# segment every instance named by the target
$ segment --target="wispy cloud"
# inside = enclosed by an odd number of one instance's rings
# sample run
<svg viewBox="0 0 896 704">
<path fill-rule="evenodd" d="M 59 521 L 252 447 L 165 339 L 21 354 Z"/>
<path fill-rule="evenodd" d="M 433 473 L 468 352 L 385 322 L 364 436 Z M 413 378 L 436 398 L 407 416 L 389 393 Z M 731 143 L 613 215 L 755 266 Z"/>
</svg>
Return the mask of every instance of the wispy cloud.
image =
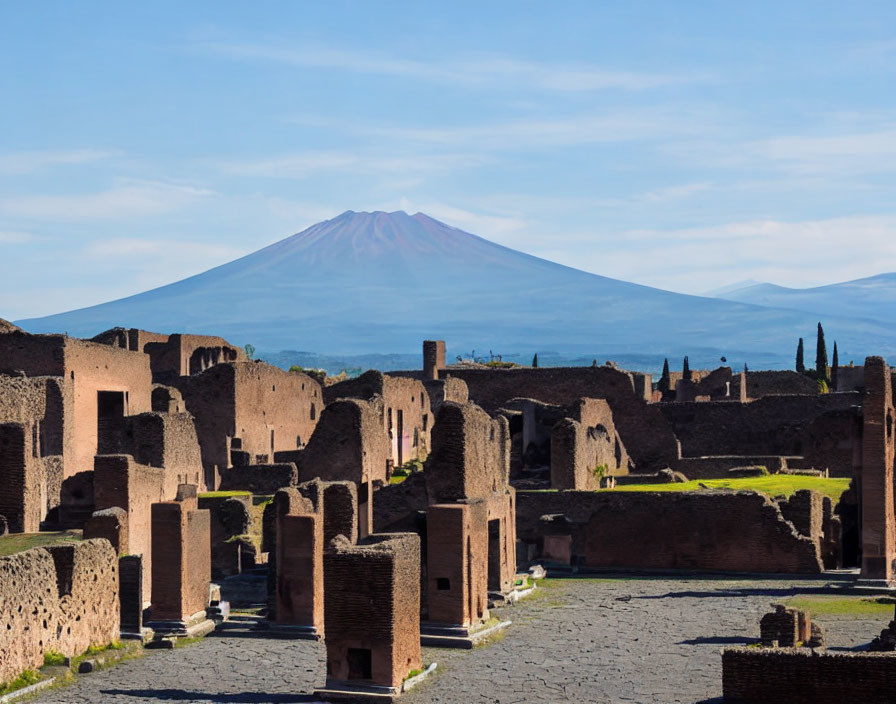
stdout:
<svg viewBox="0 0 896 704">
<path fill-rule="evenodd" d="M 481 165 L 487 161 L 487 157 L 468 154 L 424 154 L 405 156 L 367 154 L 348 151 L 311 151 L 250 160 L 223 160 L 215 163 L 216 167 L 228 174 L 250 177 L 302 179 L 320 172 L 337 172 L 348 171 L 367 174 L 406 174 L 444 171 Z"/>
<path fill-rule="evenodd" d="M 753 148 L 760 157 L 770 159 L 793 171 L 804 173 L 829 172 L 841 172 L 845 169 L 852 173 L 885 172 L 896 171 L 896 124 L 885 128 L 861 133 L 826 135 L 792 135 L 773 138 L 754 143 Z"/>
<path fill-rule="evenodd" d="M 719 116 L 710 107 L 694 106 L 679 107 L 619 109 L 560 117 L 535 117 L 470 124 L 431 126 L 370 124 L 366 122 L 341 121 L 319 116 L 298 116 L 290 119 L 294 124 L 400 143 L 459 148 L 478 154 L 499 150 L 518 150 L 647 140 L 696 138 L 715 131 L 720 121 Z"/>
<path fill-rule="evenodd" d="M 670 289 L 696 293 L 748 278 L 797 287 L 819 285 L 896 270 L 896 215 L 862 216 L 797 221 L 763 220 L 730 222 L 708 227 L 672 229 L 640 229 L 610 233 L 596 232 L 591 235 L 592 248 L 571 261 L 567 253 L 564 263 L 606 275 Z"/>
<path fill-rule="evenodd" d="M 19 244 L 29 242 L 36 238 L 31 233 L 19 231 L 4 230 L 0 230 L 0 244 Z"/>
<path fill-rule="evenodd" d="M 441 58 L 435 61 L 392 56 L 387 54 L 320 46 L 286 47 L 275 43 L 206 42 L 199 46 L 208 52 L 241 60 L 273 62 L 303 68 L 328 69 L 366 74 L 374 74 L 469 86 L 520 85 L 554 92 L 590 92 L 611 89 L 638 91 L 710 80 L 712 76 L 706 71 L 687 73 L 658 73 L 618 70 L 585 63 L 543 63 L 495 54 L 483 54 Z"/>
<path fill-rule="evenodd" d="M 0 198 L 0 212 L 7 215 L 52 221 L 115 220 L 156 215 L 175 211 L 201 200 L 215 195 L 213 191 L 200 187 L 152 181 L 138 181 L 126 180 L 105 191 L 80 194 L 45 194 Z"/>
<path fill-rule="evenodd" d="M 122 154 L 116 151 L 89 149 L 76 149 L 64 151 L 28 151 L 0 154 L 0 173 L 13 174 L 22 174 L 36 172 L 48 167 L 82 165 L 105 160 Z"/>
<path fill-rule="evenodd" d="M 168 260 L 176 260 L 193 262 L 192 267 L 196 267 L 196 262 L 203 262 L 197 266 L 207 268 L 246 254 L 247 250 L 225 244 L 184 240 L 128 238 L 124 237 L 98 240 L 88 244 L 80 255 L 89 260 L 113 260 L 130 259 L 133 263 L 138 257 L 143 269 L 146 257 L 158 257 Z"/>
<path fill-rule="evenodd" d="M 520 216 L 508 213 L 490 213 L 476 212 L 432 200 L 419 201 L 407 198 L 401 198 L 397 205 L 398 209 L 411 213 L 421 212 L 454 226 L 488 238 L 499 238 L 504 235 L 521 230 L 527 226 L 527 222 Z M 394 206 L 390 205 L 382 209 L 390 210 Z"/>
</svg>

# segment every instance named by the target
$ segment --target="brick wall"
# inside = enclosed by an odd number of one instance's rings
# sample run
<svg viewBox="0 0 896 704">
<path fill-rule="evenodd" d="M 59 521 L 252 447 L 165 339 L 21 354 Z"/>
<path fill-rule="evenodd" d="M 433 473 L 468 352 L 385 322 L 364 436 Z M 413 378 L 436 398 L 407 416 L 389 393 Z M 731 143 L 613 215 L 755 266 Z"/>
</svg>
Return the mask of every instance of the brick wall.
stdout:
<svg viewBox="0 0 896 704">
<path fill-rule="evenodd" d="M 636 392 L 633 375 L 607 366 L 595 367 L 534 368 L 496 370 L 470 369 L 452 369 L 440 371 L 440 377 L 454 376 L 467 383 L 470 399 L 488 411 L 498 410 L 509 399 L 523 397 L 568 407 L 582 398 L 606 399 L 612 409 L 615 423 L 622 439 L 639 471 L 665 468 L 677 455 L 677 444 L 671 429 L 655 406 L 649 404 Z"/>
<path fill-rule="evenodd" d="M 582 399 L 570 409 L 570 416 L 555 424 L 551 432 L 551 487 L 557 489 L 599 489 L 601 477 L 628 473 L 629 457 L 616 430 L 612 413 L 606 401 L 598 399 Z"/>
<path fill-rule="evenodd" d="M 244 490 L 259 494 L 274 494 L 278 489 L 298 485 L 299 473 L 294 463 L 277 463 L 275 464 L 259 464 L 235 466 L 222 471 L 220 477 L 220 490 Z"/>
<path fill-rule="evenodd" d="M 755 455 L 802 456 L 804 451 L 802 431 L 817 417 L 830 411 L 849 408 L 860 403 L 858 394 L 827 394 L 810 396 L 770 396 L 748 403 L 730 401 L 656 404 L 656 408 L 670 425 L 681 444 L 682 457 L 695 457 L 725 455 Z"/>
<path fill-rule="evenodd" d="M 799 534 L 785 519 L 776 503 L 758 492 L 703 491 L 694 492 L 517 492 L 517 530 L 520 539 L 527 543 L 538 544 L 541 515 L 562 514 L 570 521 L 573 538 L 572 551 L 586 566 L 598 568 L 610 567 L 648 569 L 710 570 L 767 573 L 819 573 L 822 569 L 819 543 Z"/>
<path fill-rule="evenodd" d="M 896 677 L 896 653 L 819 653 L 804 649 L 778 649 L 731 648 L 723 650 L 722 661 L 724 701 L 739 704 L 839 704 L 845 702 L 860 702 L 864 704 L 885 704 L 893 701 L 893 682 Z"/>
<path fill-rule="evenodd" d="M 329 481 L 349 480 L 358 483 L 373 481 L 386 482 L 386 461 L 389 456 L 389 440 L 382 421 L 382 402 L 378 397 L 371 401 L 356 399 L 339 399 L 327 405 L 320 417 L 320 422 L 303 453 L 301 481 L 317 478 Z"/>
</svg>

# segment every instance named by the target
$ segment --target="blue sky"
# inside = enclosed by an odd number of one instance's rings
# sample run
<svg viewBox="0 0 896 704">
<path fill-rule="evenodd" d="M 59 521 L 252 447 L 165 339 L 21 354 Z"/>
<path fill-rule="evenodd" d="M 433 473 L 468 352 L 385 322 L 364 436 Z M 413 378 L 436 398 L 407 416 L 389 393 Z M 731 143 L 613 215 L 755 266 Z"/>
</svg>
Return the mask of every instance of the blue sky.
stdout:
<svg viewBox="0 0 896 704">
<path fill-rule="evenodd" d="M 0 242 L 5 275 L 0 279 L 0 317 L 13 319 L 85 306 L 161 285 L 245 254 L 345 210 L 417 210 L 506 245 L 604 275 L 695 294 L 747 278 L 805 287 L 896 270 L 896 3 L 815 3 L 271 2 L 6 2 L 0 3 Z"/>
</svg>

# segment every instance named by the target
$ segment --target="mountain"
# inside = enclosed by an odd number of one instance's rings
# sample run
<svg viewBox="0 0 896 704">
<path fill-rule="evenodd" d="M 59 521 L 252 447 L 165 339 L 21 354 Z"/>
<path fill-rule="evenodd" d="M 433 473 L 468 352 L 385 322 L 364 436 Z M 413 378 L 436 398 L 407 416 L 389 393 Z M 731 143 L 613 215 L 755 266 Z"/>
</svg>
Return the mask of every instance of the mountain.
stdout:
<svg viewBox="0 0 896 704">
<path fill-rule="evenodd" d="M 853 317 L 883 322 L 892 321 L 896 315 L 896 273 L 886 273 L 866 278 L 806 289 L 791 288 L 765 283 L 734 287 L 726 291 L 721 290 L 713 295 L 719 298 L 746 303 L 811 312 L 822 320 L 832 316 Z"/>
<path fill-rule="evenodd" d="M 724 297 L 725 294 L 761 284 L 762 282 L 749 278 L 751 279 L 746 279 L 699 294 L 708 297 Z"/>
<path fill-rule="evenodd" d="M 540 349 L 587 359 L 625 354 L 683 356 L 709 364 L 725 354 L 730 361 L 748 358 L 751 363 L 790 365 L 797 336 L 810 336 L 818 319 L 816 314 L 668 292 L 581 271 L 516 251 L 446 225 L 421 213 L 347 212 L 249 255 L 178 282 L 112 302 L 17 323 L 30 332 L 60 332 L 87 337 L 114 326 L 221 335 L 238 344 L 251 343 L 260 350 L 305 350 L 327 355 L 416 353 L 422 339 L 446 339 L 449 351 L 524 355 Z M 823 317 L 830 337 L 839 341 L 841 357 L 896 353 L 896 335 L 890 325 L 866 319 Z"/>
</svg>

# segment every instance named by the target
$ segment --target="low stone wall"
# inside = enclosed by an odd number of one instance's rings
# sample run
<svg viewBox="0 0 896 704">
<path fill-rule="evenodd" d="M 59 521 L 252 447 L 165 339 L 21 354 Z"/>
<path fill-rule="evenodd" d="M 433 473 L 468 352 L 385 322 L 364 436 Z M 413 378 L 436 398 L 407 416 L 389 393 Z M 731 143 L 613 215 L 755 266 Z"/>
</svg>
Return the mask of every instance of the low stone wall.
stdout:
<svg viewBox="0 0 896 704">
<path fill-rule="evenodd" d="M 119 635 L 119 608 L 118 557 L 107 540 L 88 540 L 83 542 L 30 550 L 0 559 L 0 684 L 11 681 L 24 671 L 43 665 L 44 653 L 51 650 L 70 656 L 80 655 L 90 646 L 104 646 L 117 640 Z"/>
<path fill-rule="evenodd" d="M 582 566 L 594 568 L 661 569 L 771 573 L 819 573 L 822 567 L 819 541 L 799 534 L 785 518 L 776 502 L 757 492 L 703 490 L 690 492 L 617 492 L 611 491 L 517 492 L 517 532 L 521 541 L 538 546 L 543 539 L 540 518 L 545 515 L 563 515 L 571 526 L 573 560 Z"/>
<path fill-rule="evenodd" d="M 249 491 L 255 494 L 273 494 L 281 488 L 296 486 L 299 480 L 299 473 L 294 463 L 277 463 L 234 466 L 221 472 L 220 490 L 225 491 L 238 490 Z"/>
<path fill-rule="evenodd" d="M 724 650 L 722 656 L 724 702 L 735 704 L 841 704 L 845 702 L 860 702 L 864 704 L 882 704 L 894 702 L 893 683 L 896 679 L 896 653 L 816 653 L 806 649 L 777 649 L 732 648 Z"/>
</svg>

